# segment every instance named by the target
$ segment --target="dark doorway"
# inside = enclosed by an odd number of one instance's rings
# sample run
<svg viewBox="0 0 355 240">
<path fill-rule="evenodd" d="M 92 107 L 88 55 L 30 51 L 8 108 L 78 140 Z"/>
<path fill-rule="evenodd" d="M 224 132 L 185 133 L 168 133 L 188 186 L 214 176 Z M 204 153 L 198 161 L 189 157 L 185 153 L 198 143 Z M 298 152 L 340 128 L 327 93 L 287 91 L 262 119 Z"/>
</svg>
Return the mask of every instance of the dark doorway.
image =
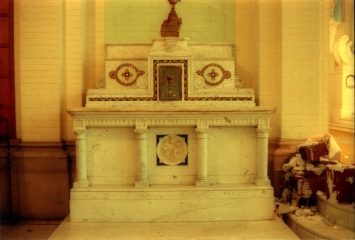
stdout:
<svg viewBox="0 0 355 240">
<path fill-rule="evenodd" d="M 15 95 L 14 72 L 14 27 L 13 0 L 1 0 L 0 3 L 0 117 L 8 119 L 9 133 L 11 138 L 16 138 L 15 110 Z M 5 126 L 3 123 L 0 127 L 0 134 L 6 132 Z"/>
</svg>

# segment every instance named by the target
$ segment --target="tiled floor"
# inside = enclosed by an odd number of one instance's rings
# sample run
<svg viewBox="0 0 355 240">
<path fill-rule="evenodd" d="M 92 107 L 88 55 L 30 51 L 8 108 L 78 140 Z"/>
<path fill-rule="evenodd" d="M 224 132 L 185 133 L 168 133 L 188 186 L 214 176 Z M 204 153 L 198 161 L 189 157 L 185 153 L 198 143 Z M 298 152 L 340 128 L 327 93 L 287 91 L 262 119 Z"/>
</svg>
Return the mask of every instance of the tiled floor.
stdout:
<svg viewBox="0 0 355 240">
<path fill-rule="evenodd" d="M 18 223 L 14 224 L 4 221 L 6 222 L 1 222 L 1 230 L 0 239 L 3 240 L 45 240 L 49 239 L 50 235 L 57 229 L 61 222 L 62 221 L 19 221 Z"/>
</svg>

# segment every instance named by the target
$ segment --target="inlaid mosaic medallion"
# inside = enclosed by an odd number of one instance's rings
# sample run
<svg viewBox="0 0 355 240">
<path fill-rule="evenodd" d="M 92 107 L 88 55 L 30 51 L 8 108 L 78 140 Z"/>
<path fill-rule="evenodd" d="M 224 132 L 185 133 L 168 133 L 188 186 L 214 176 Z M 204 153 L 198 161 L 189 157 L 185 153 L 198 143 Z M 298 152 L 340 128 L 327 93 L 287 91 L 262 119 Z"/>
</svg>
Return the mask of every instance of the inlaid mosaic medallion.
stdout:
<svg viewBox="0 0 355 240">
<path fill-rule="evenodd" d="M 135 84 L 136 84 L 137 80 L 140 76 L 144 75 L 146 73 L 144 71 L 140 70 L 134 65 L 130 63 L 124 63 L 117 67 L 118 68 L 114 71 L 110 71 L 109 76 L 111 79 L 115 79 L 118 83 L 124 86 L 131 86 Z"/>
<path fill-rule="evenodd" d="M 221 84 L 225 79 L 229 79 L 231 76 L 231 72 L 224 69 L 221 65 L 215 63 L 211 63 L 206 65 L 200 70 L 196 71 L 196 73 L 204 78 L 206 84 L 210 86 L 216 86 Z"/>
<path fill-rule="evenodd" d="M 172 134 L 170 135 L 158 135 L 157 138 L 157 165 L 167 165 L 171 166 L 182 165 L 187 165 L 187 155 L 188 151 L 187 144 L 187 135 L 176 135 Z"/>
</svg>

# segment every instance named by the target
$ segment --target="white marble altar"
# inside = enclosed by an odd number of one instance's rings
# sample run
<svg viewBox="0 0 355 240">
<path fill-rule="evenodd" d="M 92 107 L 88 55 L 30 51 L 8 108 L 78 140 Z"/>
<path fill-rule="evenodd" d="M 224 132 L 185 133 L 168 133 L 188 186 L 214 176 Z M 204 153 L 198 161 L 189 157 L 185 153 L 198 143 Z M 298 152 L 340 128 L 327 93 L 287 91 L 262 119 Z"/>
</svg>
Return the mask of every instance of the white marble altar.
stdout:
<svg viewBox="0 0 355 240">
<path fill-rule="evenodd" d="M 99 89 L 90 89 L 87 94 L 86 107 L 67 110 L 74 119 L 74 131 L 76 135 L 76 165 L 77 177 L 70 195 L 70 221 L 75 222 L 163 222 L 258 220 L 272 219 L 274 215 L 273 190 L 267 175 L 268 147 L 268 133 L 270 129 L 270 117 L 276 110 L 272 108 L 255 106 L 253 89 L 242 89 L 242 83 L 235 75 L 235 62 L 230 44 L 195 45 L 189 46 L 186 38 L 162 38 L 153 40 L 152 45 L 106 45 L 106 80 L 99 82 Z"/>
<path fill-rule="evenodd" d="M 273 218 L 273 189 L 267 176 L 267 154 L 270 117 L 275 110 L 271 108 L 254 107 L 242 109 L 226 107 L 213 108 L 207 107 L 153 107 L 123 107 L 101 109 L 83 108 L 68 110 L 74 118 L 74 131 L 77 137 L 77 178 L 71 191 L 70 208 L 72 222 L 147 222 L 243 220 L 269 219 Z M 156 164 L 156 137 L 160 134 L 186 134 L 188 138 L 188 165 L 160 166 Z"/>
</svg>

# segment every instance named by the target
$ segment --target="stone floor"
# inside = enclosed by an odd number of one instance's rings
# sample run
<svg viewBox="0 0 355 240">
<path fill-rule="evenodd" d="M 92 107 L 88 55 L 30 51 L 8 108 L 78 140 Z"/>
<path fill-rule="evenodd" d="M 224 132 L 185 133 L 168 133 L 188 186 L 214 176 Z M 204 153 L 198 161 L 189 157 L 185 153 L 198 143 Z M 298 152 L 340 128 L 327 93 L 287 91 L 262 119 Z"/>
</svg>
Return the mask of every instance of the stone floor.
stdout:
<svg viewBox="0 0 355 240">
<path fill-rule="evenodd" d="M 15 224 L 11 224 L 11 223 L 6 221 L 2 221 L 0 227 L 0 240 L 18 240 L 22 239 L 31 240 L 47 240 L 50 236 L 58 227 L 62 221 L 35 221 L 30 220 L 26 221 L 20 221 Z"/>
<path fill-rule="evenodd" d="M 299 239 L 287 226 L 279 217 L 275 216 L 274 220 L 254 221 L 237 221 L 215 222 L 184 222 L 162 223 L 71 223 L 69 215 L 52 235 L 49 239 L 53 240 L 74 239 L 163 239 L 249 239 Z"/>
</svg>

